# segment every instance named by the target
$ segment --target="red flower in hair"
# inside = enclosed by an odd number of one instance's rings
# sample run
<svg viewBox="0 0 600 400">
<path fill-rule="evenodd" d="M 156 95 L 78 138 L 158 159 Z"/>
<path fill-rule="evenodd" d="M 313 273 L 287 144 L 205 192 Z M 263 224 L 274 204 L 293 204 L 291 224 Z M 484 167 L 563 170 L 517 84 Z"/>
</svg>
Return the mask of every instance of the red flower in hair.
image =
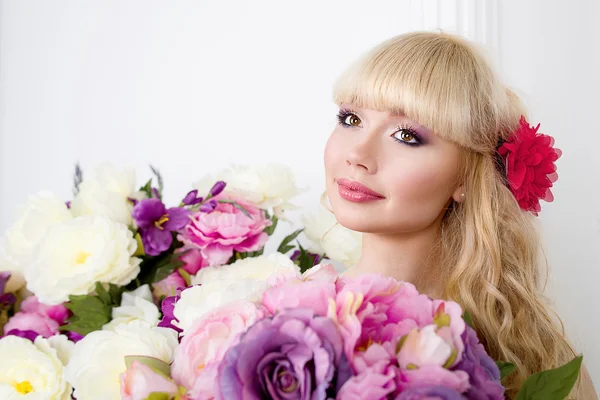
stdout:
<svg viewBox="0 0 600 400">
<path fill-rule="evenodd" d="M 526 121 L 525 117 L 521 116 L 519 126 L 506 141 L 498 149 L 498 153 L 505 159 L 506 174 L 510 188 L 522 209 L 537 215 L 541 208 L 539 198 L 548 202 L 555 200 L 550 189 L 558 178 L 555 162 L 562 154 L 561 150 L 553 148 L 554 141 L 552 137 L 542 134 L 537 134 L 539 124 L 534 128 Z"/>
</svg>

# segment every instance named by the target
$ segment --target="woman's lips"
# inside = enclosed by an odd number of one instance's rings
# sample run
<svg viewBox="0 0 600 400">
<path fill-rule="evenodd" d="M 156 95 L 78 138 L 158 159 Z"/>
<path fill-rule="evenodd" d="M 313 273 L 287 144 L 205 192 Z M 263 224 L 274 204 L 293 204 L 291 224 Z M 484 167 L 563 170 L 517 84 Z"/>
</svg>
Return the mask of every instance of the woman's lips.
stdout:
<svg viewBox="0 0 600 400">
<path fill-rule="evenodd" d="M 349 201 L 356 202 L 365 202 L 379 200 L 386 198 L 384 196 L 357 182 L 351 181 L 347 179 L 337 179 L 338 187 L 338 191 L 341 197 Z"/>
</svg>

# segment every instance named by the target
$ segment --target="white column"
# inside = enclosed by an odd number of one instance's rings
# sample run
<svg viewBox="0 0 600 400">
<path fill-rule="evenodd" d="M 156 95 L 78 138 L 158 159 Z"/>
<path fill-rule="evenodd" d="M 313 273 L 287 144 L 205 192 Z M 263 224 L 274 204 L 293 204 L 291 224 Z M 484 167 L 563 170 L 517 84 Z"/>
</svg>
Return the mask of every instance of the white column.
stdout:
<svg viewBox="0 0 600 400">
<path fill-rule="evenodd" d="M 495 63 L 500 62 L 499 34 L 498 29 L 499 25 L 498 0 L 410 0 L 410 14 L 411 30 L 434 30 L 458 34 L 483 45 Z"/>
</svg>

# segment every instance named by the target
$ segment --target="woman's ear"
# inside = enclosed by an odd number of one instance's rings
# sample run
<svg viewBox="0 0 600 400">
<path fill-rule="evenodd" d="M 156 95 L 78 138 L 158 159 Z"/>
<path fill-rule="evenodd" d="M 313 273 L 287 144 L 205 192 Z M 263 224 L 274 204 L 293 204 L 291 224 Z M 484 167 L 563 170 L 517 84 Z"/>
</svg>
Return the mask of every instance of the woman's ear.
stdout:
<svg viewBox="0 0 600 400">
<path fill-rule="evenodd" d="M 459 203 L 464 201 L 466 196 L 464 186 L 459 186 L 454 192 L 452 196 L 452 197 L 454 201 Z"/>
</svg>

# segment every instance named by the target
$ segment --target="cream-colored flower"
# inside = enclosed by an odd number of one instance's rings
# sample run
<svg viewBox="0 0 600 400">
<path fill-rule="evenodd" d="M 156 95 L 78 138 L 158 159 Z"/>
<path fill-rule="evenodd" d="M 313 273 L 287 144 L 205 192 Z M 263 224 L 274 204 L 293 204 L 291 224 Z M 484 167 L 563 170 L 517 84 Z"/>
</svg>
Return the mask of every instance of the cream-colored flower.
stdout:
<svg viewBox="0 0 600 400">
<path fill-rule="evenodd" d="M 49 192 L 40 192 L 39 194 L 32 196 L 20 207 L 14 223 L 6 232 L 0 254 L 0 271 L 11 271 L 12 274 L 7 286 L 7 291 L 15 291 L 24 285 L 23 272 L 24 268 L 31 263 L 33 253 L 40 241 L 46 234 L 49 228 L 57 223 L 70 220 L 72 216 L 64 201 Z"/>
<path fill-rule="evenodd" d="M 358 232 L 347 229 L 337 222 L 334 215 L 321 205 L 315 214 L 306 214 L 302 216 L 302 221 L 304 228 L 304 234 L 312 243 L 307 245 L 308 250 L 314 253 L 321 254 L 326 253 L 327 257 L 330 259 L 342 262 L 345 266 L 349 267 L 355 264 L 360 257 L 362 250 L 362 234 Z"/>
<path fill-rule="evenodd" d="M 232 264 L 213 267 L 208 267 L 200 269 L 196 276 L 192 277 L 191 284 L 202 284 L 212 282 L 218 280 L 238 280 L 242 279 L 263 280 L 265 281 L 279 277 L 298 277 L 300 274 L 300 268 L 292 262 L 290 258 L 278 252 L 265 256 L 252 257 L 238 260 Z"/>
<path fill-rule="evenodd" d="M 103 326 L 103 330 L 114 330 L 117 325 L 124 324 L 128 324 L 138 320 L 146 323 L 150 326 L 157 326 L 160 317 L 160 313 L 157 307 L 153 302 L 152 295 L 149 285 L 143 285 L 133 291 L 123 293 L 120 307 L 112 308 L 112 320 Z"/>
<path fill-rule="evenodd" d="M 17 336 L 6 336 L 0 339 L 0 398 L 8 400 L 27 399 L 66 400 L 71 399 L 71 393 L 72 389 L 64 377 L 65 364 L 68 360 L 73 343 L 68 341 L 65 336 L 61 335 L 46 339 L 38 335 L 34 342 Z"/>
<path fill-rule="evenodd" d="M 66 368 L 65 377 L 75 390 L 73 395 L 79 400 L 91 400 L 120 399 L 120 374 L 126 371 L 125 356 L 133 355 L 154 357 L 168 363 L 172 362 L 173 352 L 177 344 L 177 335 L 175 331 L 169 328 L 151 327 L 146 323 L 141 321 L 134 321 L 129 324 L 120 324 L 113 330 L 103 330 L 91 332 L 75 345 L 71 359 Z"/>
<path fill-rule="evenodd" d="M 180 298 L 175 305 L 173 314 L 177 320 L 172 323 L 183 330 L 182 335 L 185 335 L 187 330 L 197 321 L 207 314 L 208 312 L 237 300 L 245 300 L 253 302 L 259 301 L 267 287 L 266 280 L 242 279 L 230 279 L 228 280 L 222 280 L 208 281 L 202 285 L 194 286 L 183 291 Z"/>
<path fill-rule="evenodd" d="M 141 260 L 132 256 L 137 248 L 137 244 L 131 232 L 125 225 L 111 221 L 107 217 L 97 216 L 84 216 L 52 226 L 37 248 L 32 263 L 24 269 L 24 273 L 28 289 L 34 293 L 42 303 L 52 305 L 67 301 L 69 295 L 84 295 L 93 291 L 96 282 L 126 285 L 139 274 Z"/>
<path fill-rule="evenodd" d="M 78 193 L 72 202 L 71 209 L 74 216 L 91 215 L 96 215 L 105 216 L 116 222 L 128 225 L 132 224 L 132 214 L 133 205 L 128 199 L 128 197 L 136 198 L 136 174 L 134 168 L 126 168 L 119 170 L 112 165 L 104 164 L 96 168 L 92 177 L 88 179 L 84 179 L 80 186 Z"/>
<path fill-rule="evenodd" d="M 200 195 L 204 195 L 217 180 L 224 180 L 227 184 L 225 191 L 236 195 L 254 204 L 258 207 L 264 209 L 272 208 L 277 216 L 283 218 L 283 211 L 298 208 L 290 201 L 304 190 L 297 187 L 293 171 L 285 165 L 275 163 L 259 165 L 233 165 L 217 174 L 203 179 L 193 186 L 199 190 Z"/>
</svg>

